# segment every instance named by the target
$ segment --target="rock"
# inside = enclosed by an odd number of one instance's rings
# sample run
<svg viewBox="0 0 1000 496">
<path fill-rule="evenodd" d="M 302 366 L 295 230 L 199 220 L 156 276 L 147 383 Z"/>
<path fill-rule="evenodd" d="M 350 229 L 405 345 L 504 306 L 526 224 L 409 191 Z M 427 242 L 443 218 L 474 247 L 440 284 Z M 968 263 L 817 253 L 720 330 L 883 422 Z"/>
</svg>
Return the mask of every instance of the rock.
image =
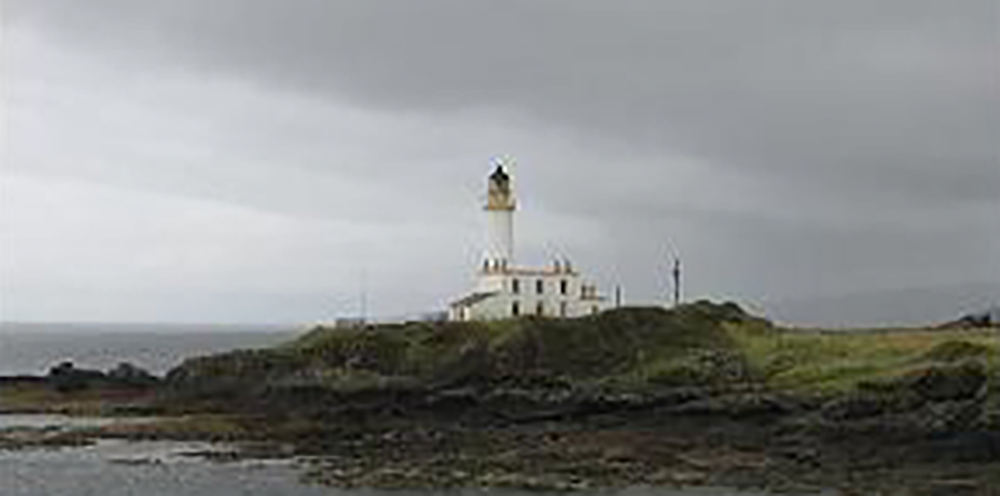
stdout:
<svg viewBox="0 0 1000 496">
<path fill-rule="evenodd" d="M 985 367 L 980 361 L 968 360 L 954 364 L 938 364 L 914 370 L 903 377 L 887 381 L 861 383 L 854 391 L 829 401 L 821 408 L 821 413 L 827 420 L 840 421 L 862 419 L 882 415 L 894 414 L 917 411 L 930 403 L 953 402 L 967 400 L 982 400 L 988 379 Z M 928 417 L 930 423 L 936 422 L 937 417 L 933 416 Z"/>
<path fill-rule="evenodd" d="M 51 368 L 46 379 L 49 384 L 60 392 L 67 392 L 81 390 L 97 385 L 105 380 L 106 376 L 101 371 L 82 369 L 77 369 L 72 362 L 67 361 L 61 363 L 56 366 Z"/>
<path fill-rule="evenodd" d="M 707 473 L 700 471 L 676 471 L 671 474 L 670 479 L 672 483 L 683 486 L 704 484 L 708 481 L 709 477 Z"/>
<path fill-rule="evenodd" d="M 1000 325 L 1000 306 L 994 306 L 982 312 L 966 314 L 954 321 L 943 324 L 939 327 L 946 328 L 988 327 Z"/>
<path fill-rule="evenodd" d="M 817 468 L 821 466 L 821 458 L 819 450 L 815 447 L 797 446 L 790 446 L 774 450 L 772 454 L 779 456 L 797 465 L 813 468 Z"/>
<path fill-rule="evenodd" d="M 870 388 L 862 387 L 857 390 L 829 401 L 823 405 L 820 411 L 822 416 L 828 421 L 848 421 L 868 418 L 904 410 L 917 407 L 915 403 L 911 406 L 912 401 L 895 390 L 877 391 Z"/>
<path fill-rule="evenodd" d="M 766 394 L 744 393 L 713 397 L 692 401 L 664 410 L 668 413 L 682 415 L 692 415 L 723 416 L 735 419 L 758 417 L 770 417 L 786 415 L 796 410 L 798 406 L 778 396 Z"/>
<path fill-rule="evenodd" d="M 106 373 L 106 379 L 120 385 L 138 387 L 147 387 L 152 386 L 158 383 L 159 379 L 147 371 L 130 363 L 124 362 L 119 364 L 114 368 Z"/>
<path fill-rule="evenodd" d="M 918 370 L 910 374 L 904 380 L 904 384 L 923 399 L 933 402 L 940 401 L 970 399 L 980 396 L 984 392 L 988 378 L 986 370 L 982 362 L 973 360 L 967 360 L 957 364 L 937 365 Z"/>
<path fill-rule="evenodd" d="M 922 443 L 912 450 L 915 456 L 925 462 L 940 463 L 996 463 L 1000 458 L 1000 433 L 984 431 L 965 431 L 956 433 L 945 433 L 941 435 L 930 436 L 928 440 Z"/>
<path fill-rule="evenodd" d="M 951 480 L 941 480 L 933 481 L 928 485 L 927 492 L 928 496 L 956 496 L 967 495 L 971 496 L 979 494 L 981 487 L 978 482 L 974 480 L 953 479 Z"/>
<path fill-rule="evenodd" d="M 477 484 L 486 487 L 503 487 L 537 491 L 573 491 L 586 489 L 590 487 L 588 483 L 582 480 L 554 475 L 534 475 L 515 473 L 487 473 L 477 479 Z"/>
<path fill-rule="evenodd" d="M 138 457 L 134 458 L 113 458 L 107 459 L 108 463 L 120 465 L 135 466 L 163 465 L 163 460 L 158 458 L 148 457 Z"/>
<path fill-rule="evenodd" d="M 963 401 L 948 401 L 929 404 L 921 412 L 928 430 L 935 431 L 959 431 L 975 429 L 981 427 L 984 422 L 984 411 L 982 402 L 974 400 L 965 400 Z"/>
</svg>

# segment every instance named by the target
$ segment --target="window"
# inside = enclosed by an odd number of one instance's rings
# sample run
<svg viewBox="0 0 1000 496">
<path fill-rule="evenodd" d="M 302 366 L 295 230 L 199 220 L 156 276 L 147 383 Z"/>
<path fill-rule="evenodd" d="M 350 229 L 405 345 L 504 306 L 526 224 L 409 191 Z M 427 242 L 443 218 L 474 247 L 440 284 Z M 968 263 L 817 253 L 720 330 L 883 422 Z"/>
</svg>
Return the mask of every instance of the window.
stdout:
<svg viewBox="0 0 1000 496">
<path fill-rule="evenodd" d="M 598 313 L 598 306 L 594 305 L 593 307 L 592 305 L 591 312 L 594 316 L 595 315 Z"/>
<path fill-rule="evenodd" d="M 541 295 L 544 291 L 544 280 L 539 278 L 536 282 L 536 292 Z"/>
<path fill-rule="evenodd" d="M 520 309 L 519 302 L 515 301 L 512 304 L 511 308 L 511 312 L 512 316 L 516 317 L 520 315 Z"/>
<path fill-rule="evenodd" d="M 566 317 L 567 315 L 567 302 L 563 301 L 561 302 L 560 303 L 560 317 Z"/>
<path fill-rule="evenodd" d="M 560 293 L 565 296 L 568 292 L 568 281 L 564 279 L 560 281 Z"/>
<path fill-rule="evenodd" d="M 536 306 L 536 315 L 539 316 L 544 316 L 544 303 L 540 301 L 539 301 Z"/>
<path fill-rule="evenodd" d="M 513 294 L 519 294 L 520 290 L 520 288 L 519 279 L 515 278 L 511 280 L 511 290 Z"/>
</svg>

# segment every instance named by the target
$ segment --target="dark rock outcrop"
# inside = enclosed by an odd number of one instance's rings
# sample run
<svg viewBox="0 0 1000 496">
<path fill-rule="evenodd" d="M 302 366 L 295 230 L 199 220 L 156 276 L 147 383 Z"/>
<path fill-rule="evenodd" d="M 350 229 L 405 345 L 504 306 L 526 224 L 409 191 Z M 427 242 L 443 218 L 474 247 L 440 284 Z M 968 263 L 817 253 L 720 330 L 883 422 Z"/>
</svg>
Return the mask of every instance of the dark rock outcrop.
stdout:
<svg viewBox="0 0 1000 496">
<path fill-rule="evenodd" d="M 49 385 L 61 392 L 67 392 L 85 389 L 105 383 L 106 377 L 103 372 L 96 370 L 82 369 L 76 368 L 72 362 L 67 361 L 59 364 L 51 368 L 46 378 Z"/>
</svg>

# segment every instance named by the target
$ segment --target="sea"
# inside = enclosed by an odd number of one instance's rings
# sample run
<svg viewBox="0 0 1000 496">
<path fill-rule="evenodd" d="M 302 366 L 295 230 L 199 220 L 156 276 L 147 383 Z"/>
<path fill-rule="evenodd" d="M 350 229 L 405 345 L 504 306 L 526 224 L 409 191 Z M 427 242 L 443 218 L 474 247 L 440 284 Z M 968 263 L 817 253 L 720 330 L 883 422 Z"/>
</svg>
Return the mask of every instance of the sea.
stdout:
<svg viewBox="0 0 1000 496">
<path fill-rule="evenodd" d="M 51 367 L 69 360 L 78 368 L 108 370 L 123 362 L 131 363 L 157 375 L 162 375 L 188 358 L 240 349 L 268 347 L 288 341 L 307 331 L 307 326 L 287 325 L 220 325 L 198 324 L 50 323 L 7 323 L 0 323 L 0 376 L 45 374 Z"/>
<path fill-rule="evenodd" d="M 297 459 L 214 462 L 191 454 L 228 449 L 225 445 L 171 441 L 133 441 L 106 439 L 89 446 L 53 448 L 5 449 L 0 445 L 0 496 L 391 496 L 425 496 L 443 494 L 454 496 L 546 496 L 546 492 L 534 491 L 473 489 L 380 491 L 371 489 L 338 489 L 314 485 L 303 479 L 310 460 Z M 188 358 L 238 349 L 267 347 L 291 340 L 308 329 L 300 326 L 256 326 L 153 324 L 22 324 L 0 323 L 0 375 L 42 374 L 60 362 L 71 361 L 79 368 L 107 370 L 124 361 L 162 375 Z M 0 415 L 0 432 L 21 429 L 71 429 L 106 423 L 109 419 L 70 417 L 54 415 Z M 764 494 L 727 488 L 631 488 L 577 492 L 587 496 L 619 495 L 624 496 L 748 496 Z"/>
<path fill-rule="evenodd" d="M 221 448 L 200 443 L 164 441 L 141 441 L 103 440 L 91 446 L 59 449 L 0 450 L 0 495 L 5 496 L 427 496 L 440 494 L 454 496 L 559 496 L 567 494 L 541 491 L 482 489 L 410 490 L 341 489 L 319 486 L 303 481 L 301 476 L 310 462 L 302 460 L 249 460 L 230 462 L 209 462 L 190 454 Z M 662 488 L 635 487 L 621 489 L 584 491 L 573 493 L 584 496 L 765 496 L 761 493 L 721 488 Z M 0 430 L 4 420 L 0 415 Z"/>
</svg>

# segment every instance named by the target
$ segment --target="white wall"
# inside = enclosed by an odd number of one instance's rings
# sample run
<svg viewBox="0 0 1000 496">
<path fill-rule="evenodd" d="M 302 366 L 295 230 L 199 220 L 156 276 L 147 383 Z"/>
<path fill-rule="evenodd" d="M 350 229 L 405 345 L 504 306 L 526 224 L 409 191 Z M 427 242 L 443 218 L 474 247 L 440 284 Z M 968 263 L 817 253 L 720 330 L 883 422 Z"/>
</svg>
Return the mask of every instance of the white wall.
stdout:
<svg viewBox="0 0 1000 496">
<path fill-rule="evenodd" d="M 610 302 L 606 300 L 585 300 L 581 298 L 581 286 L 585 283 L 578 274 L 562 274 L 549 273 L 536 275 L 484 274 L 481 278 L 477 291 L 498 293 L 467 308 L 464 315 L 453 309 L 452 318 L 456 320 L 491 320 L 504 319 L 513 317 L 513 303 L 518 302 L 521 316 L 537 314 L 538 303 L 542 304 L 543 316 L 552 317 L 577 317 L 592 314 L 595 308 L 599 311 L 609 308 Z M 512 289 L 514 279 L 519 281 L 519 292 L 515 294 Z M 562 294 L 560 284 L 565 280 L 567 284 L 567 293 Z M 542 293 L 538 293 L 537 282 L 542 280 Z M 565 304 L 565 316 L 561 311 Z"/>
<path fill-rule="evenodd" d="M 506 261 L 508 265 L 514 265 L 513 210 L 487 210 L 488 223 L 487 244 L 487 251 L 484 258 L 493 261 Z"/>
</svg>

